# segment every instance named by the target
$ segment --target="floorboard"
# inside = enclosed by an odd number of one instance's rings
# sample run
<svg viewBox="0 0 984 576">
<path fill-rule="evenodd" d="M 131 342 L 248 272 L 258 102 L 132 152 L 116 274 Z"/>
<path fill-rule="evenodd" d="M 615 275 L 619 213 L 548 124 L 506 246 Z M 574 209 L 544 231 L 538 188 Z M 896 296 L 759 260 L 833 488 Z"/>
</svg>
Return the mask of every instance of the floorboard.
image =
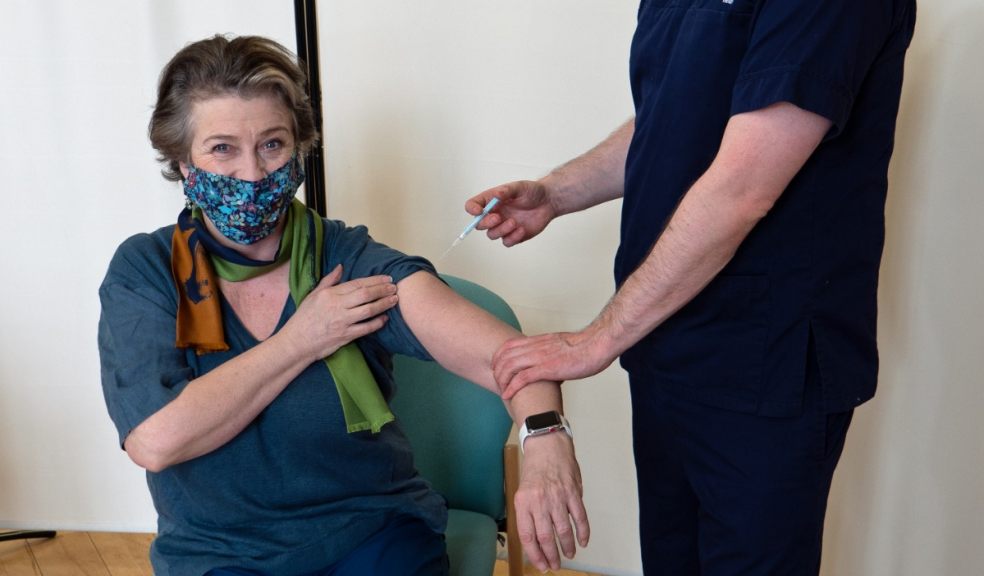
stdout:
<svg viewBox="0 0 984 576">
<path fill-rule="evenodd" d="M 31 554 L 30 549 L 27 543 L 23 541 L 8 541 L 6 542 L 0 542 L 0 576 L 42 576 Z"/>
<path fill-rule="evenodd" d="M 0 576 L 153 576 L 148 557 L 150 543 L 154 534 L 94 532 L 66 532 L 62 531 L 54 538 L 0 542 Z M 496 564 L 493 576 L 508 576 L 507 562 L 499 560 Z M 598 576 L 582 572 L 562 570 L 552 573 L 558 576 Z M 540 574 L 534 567 L 527 565 L 523 576 L 532 576 Z"/>
<path fill-rule="evenodd" d="M 98 551 L 87 533 L 83 532 L 61 532 L 55 538 L 29 541 L 30 549 L 39 568 L 42 576 L 109 576 L 109 572 Z"/>
</svg>

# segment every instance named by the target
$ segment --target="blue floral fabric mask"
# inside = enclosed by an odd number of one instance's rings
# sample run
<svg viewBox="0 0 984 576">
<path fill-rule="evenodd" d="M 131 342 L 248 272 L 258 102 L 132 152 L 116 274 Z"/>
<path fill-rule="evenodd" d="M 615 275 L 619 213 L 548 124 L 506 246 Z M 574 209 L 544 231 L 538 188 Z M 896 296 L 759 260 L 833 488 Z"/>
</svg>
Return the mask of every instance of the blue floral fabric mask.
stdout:
<svg viewBox="0 0 984 576">
<path fill-rule="evenodd" d="M 281 218 L 285 215 L 300 185 L 304 180 L 303 165 L 295 153 L 285 165 L 258 181 L 248 181 L 205 171 L 189 165 L 189 172 L 184 181 L 184 191 L 187 198 L 203 212 L 223 236 L 238 244 L 250 245 L 266 237 L 274 231 Z"/>
</svg>

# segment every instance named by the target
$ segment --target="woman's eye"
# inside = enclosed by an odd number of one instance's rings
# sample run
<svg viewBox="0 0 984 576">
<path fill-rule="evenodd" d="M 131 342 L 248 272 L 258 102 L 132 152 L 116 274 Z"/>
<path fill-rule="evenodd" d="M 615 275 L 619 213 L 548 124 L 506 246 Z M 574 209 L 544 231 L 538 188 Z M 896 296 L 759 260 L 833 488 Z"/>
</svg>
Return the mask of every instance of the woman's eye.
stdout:
<svg viewBox="0 0 984 576">
<path fill-rule="evenodd" d="M 275 139 L 269 141 L 264 144 L 264 149 L 269 151 L 272 150 L 278 150 L 283 147 L 283 143 L 280 139 Z"/>
<path fill-rule="evenodd" d="M 212 150 L 213 153 L 221 154 L 225 154 L 229 152 L 231 148 L 230 148 L 229 144 L 223 143 L 213 145 Z"/>
</svg>

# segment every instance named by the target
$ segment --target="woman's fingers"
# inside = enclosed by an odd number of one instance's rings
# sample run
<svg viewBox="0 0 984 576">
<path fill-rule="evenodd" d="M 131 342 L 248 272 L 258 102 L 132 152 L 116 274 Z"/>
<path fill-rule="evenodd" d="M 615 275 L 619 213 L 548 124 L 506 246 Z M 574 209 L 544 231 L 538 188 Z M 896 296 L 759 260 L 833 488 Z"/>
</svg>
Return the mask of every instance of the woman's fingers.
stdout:
<svg viewBox="0 0 984 576">
<path fill-rule="evenodd" d="M 356 294 L 365 290 L 369 290 L 383 286 L 395 286 L 391 277 L 387 275 L 372 276 L 354 279 L 337 285 L 333 289 L 337 294 L 342 295 Z"/>
<path fill-rule="evenodd" d="M 395 293 L 385 295 L 373 300 L 368 301 L 349 310 L 350 318 L 353 323 L 363 322 L 367 319 L 383 314 L 397 304 L 399 299 L 397 295 Z"/>
<path fill-rule="evenodd" d="M 328 274 L 320 280 L 314 290 L 325 289 L 331 287 L 338 283 L 342 277 L 343 272 L 343 268 L 341 264 L 339 264 Z"/>
<path fill-rule="evenodd" d="M 360 322 L 385 312 L 396 305 L 399 301 L 396 285 L 390 282 L 371 285 L 358 288 L 340 298 L 342 311 L 346 316 L 347 320 L 353 323 Z"/>
<path fill-rule="evenodd" d="M 347 335 L 350 337 L 350 341 L 357 339 L 377 331 L 381 329 L 385 325 L 388 320 L 388 316 L 384 314 L 379 314 L 363 322 L 356 323 L 349 326 Z"/>
</svg>

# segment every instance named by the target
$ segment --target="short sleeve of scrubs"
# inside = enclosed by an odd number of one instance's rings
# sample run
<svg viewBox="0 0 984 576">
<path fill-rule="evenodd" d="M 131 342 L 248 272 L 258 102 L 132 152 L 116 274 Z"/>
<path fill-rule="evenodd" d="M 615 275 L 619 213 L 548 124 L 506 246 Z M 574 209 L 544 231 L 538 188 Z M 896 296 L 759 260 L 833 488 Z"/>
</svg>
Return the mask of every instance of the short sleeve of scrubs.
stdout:
<svg viewBox="0 0 984 576">
<path fill-rule="evenodd" d="M 766 0 L 758 3 L 748 44 L 734 88 L 731 113 L 736 114 L 760 109 L 780 101 L 786 101 L 830 119 L 834 123 L 828 138 L 838 135 L 846 123 L 856 96 L 869 69 L 876 59 L 903 53 L 911 38 L 910 28 L 903 25 L 914 17 L 915 3 L 893 0 Z"/>
</svg>

